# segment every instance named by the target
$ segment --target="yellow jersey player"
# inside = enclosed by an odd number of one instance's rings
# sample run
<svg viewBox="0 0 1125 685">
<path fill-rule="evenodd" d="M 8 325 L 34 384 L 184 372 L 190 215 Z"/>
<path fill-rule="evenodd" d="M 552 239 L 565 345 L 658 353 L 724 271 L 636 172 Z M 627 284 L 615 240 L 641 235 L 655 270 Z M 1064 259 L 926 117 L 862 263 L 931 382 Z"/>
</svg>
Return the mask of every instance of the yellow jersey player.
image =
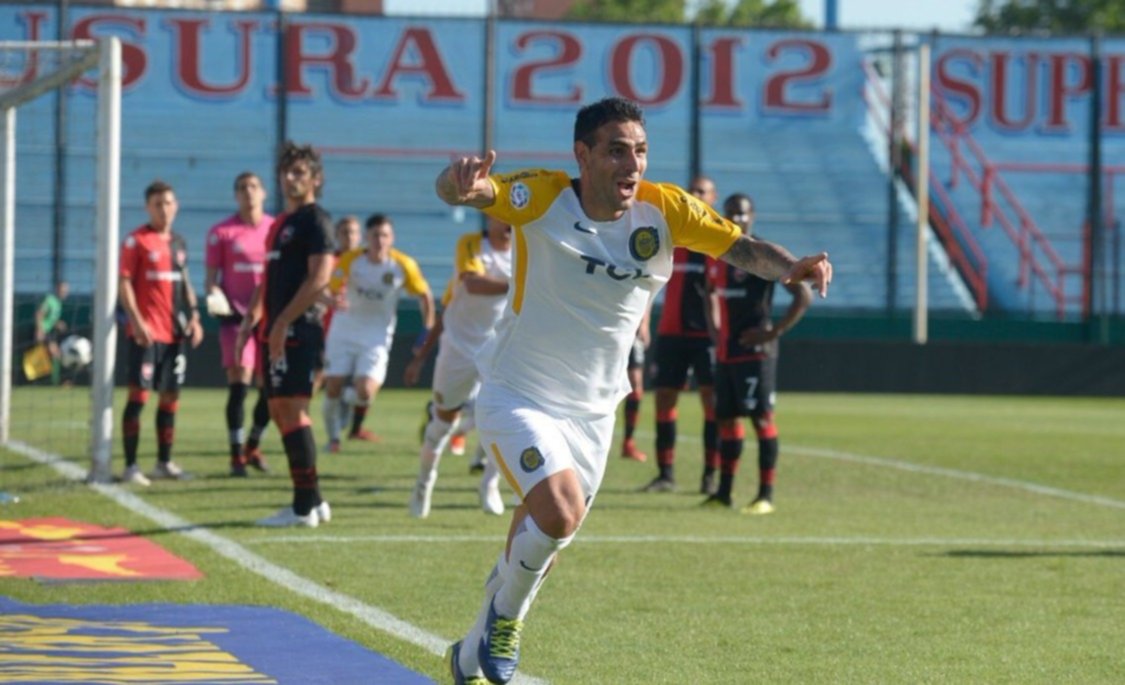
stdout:
<svg viewBox="0 0 1125 685">
<path fill-rule="evenodd" d="M 329 436 L 329 452 L 339 451 L 340 438 L 339 406 L 345 381 L 353 377 L 356 396 L 349 438 L 375 441 L 375 435 L 362 427 L 368 407 L 384 381 L 397 320 L 397 307 L 400 290 L 418 298 L 425 328 L 432 328 L 434 320 L 434 301 L 429 287 L 414 259 L 393 248 L 394 236 L 392 221 L 386 215 L 376 214 L 366 220 L 366 246 L 341 255 L 328 286 L 336 296 L 336 307 L 326 342 L 325 365 L 325 394 L 323 414 Z"/>
<path fill-rule="evenodd" d="M 648 146 L 642 111 L 633 101 L 610 97 L 582 108 L 576 116 L 573 148 L 581 175 L 575 180 L 558 171 L 528 170 L 491 176 L 496 153 L 456 159 L 436 179 L 436 192 L 447 204 L 472 206 L 514 227 L 513 285 L 496 333 L 477 359 L 483 382 L 476 403 L 477 428 L 482 440 L 522 502 L 514 511 L 506 547 L 489 576 L 481 612 L 465 638 L 452 646 L 450 665 L 455 683 L 508 683 L 519 663 L 523 621 L 557 554 L 572 541 L 599 489 L 612 441 L 615 408 L 628 389 L 625 371 L 628 354 L 643 314 L 655 294 L 673 273 L 672 248 L 681 246 L 719 258 L 765 278 L 790 282 L 812 280 L 823 297 L 832 274 L 826 253 L 798 260 L 780 246 L 744 236 L 739 228 L 677 186 L 645 182 Z"/>
<path fill-rule="evenodd" d="M 446 291 L 441 321 L 406 368 L 405 379 L 409 386 L 416 382 L 422 365 L 432 348 L 437 328 L 441 329 L 439 350 L 433 376 L 433 397 L 430 418 L 424 431 L 419 476 L 410 504 L 411 515 L 421 519 L 429 515 L 432 493 L 442 452 L 457 428 L 466 404 L 474 398 L 480 384 L 475 360 L 492 335 L 505 306 L 511 272 L 511 227 L 491 218 L 485 231 L 466 234 L 459 240 L 455 261 L 456 272 Z M 498 487 L 499 475 L 494 460 L 487 460 L 480 487 L 481 506 L 484 512 L 499 515 L 505 511 Z"/>
</svg>

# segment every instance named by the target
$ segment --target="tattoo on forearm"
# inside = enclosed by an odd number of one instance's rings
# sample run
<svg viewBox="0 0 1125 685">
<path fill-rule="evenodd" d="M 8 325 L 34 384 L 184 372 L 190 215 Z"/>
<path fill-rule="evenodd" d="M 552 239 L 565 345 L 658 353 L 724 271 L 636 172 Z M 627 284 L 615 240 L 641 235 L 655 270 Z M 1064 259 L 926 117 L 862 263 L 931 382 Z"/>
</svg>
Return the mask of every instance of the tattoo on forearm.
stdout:
<svg viewBox="0 0 1125 685">
<path fill-rule="evenodd" d="M 790 253 L 780 246 L 770 242 L 757 240 L 742 236 L 720 257 L 723 261 L 768 280 L 777 280 L 784 276 L 790 269 L 796 260 Z"/>
</svg>

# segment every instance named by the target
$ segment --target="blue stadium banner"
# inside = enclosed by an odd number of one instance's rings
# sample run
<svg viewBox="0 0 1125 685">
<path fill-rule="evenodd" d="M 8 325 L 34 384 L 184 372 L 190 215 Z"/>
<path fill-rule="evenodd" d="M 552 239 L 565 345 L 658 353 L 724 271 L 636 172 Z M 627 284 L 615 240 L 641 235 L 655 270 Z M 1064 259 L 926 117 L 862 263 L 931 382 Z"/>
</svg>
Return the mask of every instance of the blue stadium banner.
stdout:
<svg viewBox="0 0 1125 685">
<path fill-rule="evenodd" d="M 47 685 L 78 682 L 195 683 L 214 685 L 289 683 L 332 685 L 340 683 L 380 683 L 384 685 L 428 685 L 434 681 L 336 635 L 295 614 L 271 608 L 255 607 L 154 604 L 119 606 L 31 606 L 0 597 L 0 682 L 38 682 Z"/>
</svg>

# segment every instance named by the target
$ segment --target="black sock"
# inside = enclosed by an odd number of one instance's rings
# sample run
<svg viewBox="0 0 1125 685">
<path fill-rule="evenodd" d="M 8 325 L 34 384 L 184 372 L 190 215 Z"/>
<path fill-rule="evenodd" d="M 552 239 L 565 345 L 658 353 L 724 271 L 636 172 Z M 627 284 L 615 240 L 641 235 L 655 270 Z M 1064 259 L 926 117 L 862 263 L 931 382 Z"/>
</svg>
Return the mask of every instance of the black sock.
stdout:
<svg viewBox="0 0 1125 685">
<path fill-rule="evenodd" d="M 176 403 L 160 404 L 156 416 L 156 424 L 158 447 L 158 458 L 160 462 L 170 462 L 174 437 Z"/>
<path fill-rule="evenodd" d="M 140 427 L 140 416 L 145 404 L 130 399 L 124 410 L 122 420 L 122 429 L 125 463 L 127 468 L 136 464 Z"/>
<path fill-rule="evenodd" d="M 283 442 L 288 460 L 290 473 L 294 488 L 293 507 L 295 513 L 302 516 L 308 515 L 312 509 L 321 503 L 316 466 L 316 444 L 311 427 L 306 425 L 291 431 L 283 436 Z"/>
<path fill-rule="evenodd" d="M 358 434 L 361 429 L 368 410 L 368 406 L 355 403 L 353 410 L 353 417 L 351 429 L 351 434 L 354 435 Z"/>
<path fill-rule="evenodd" d="M 641 397 L 640 393 L 631 393 L 625 398 L 624 423 L 624 436 L 626 440 L 632 439 L 635 431 L 641 401 Z"/>
<path fill-rule="evenodd" d="M 226 418 L 230 447 L 230 455 L 232 459 L 238 459 L 241 455 L 243 427 L 245 417 L 244 404 L 247 392 L 247 384 L 239 382 L 228 385 L 228 397 L 226 407 Z"/>
<path fill-rule="evenodd" d="M 716 494 L 719 498 L 729 501 L 732 496 L 734 478 L 737 471 L 743 447 L 743 439 L 721 439 L 720 444 L 720 451 L 722 462 L 719 487 Z"/>
<path fill-rule="evenodd" d="M 254 407 L 252 419 L 253 423 L 246 443 L 248 449 L 258 448 L 261 437 L 269 422 L 270 418 L 269 414 L 268 401 L 264 392 L 260 388 L 258 394 L 258 399 Z"/>
</svg>

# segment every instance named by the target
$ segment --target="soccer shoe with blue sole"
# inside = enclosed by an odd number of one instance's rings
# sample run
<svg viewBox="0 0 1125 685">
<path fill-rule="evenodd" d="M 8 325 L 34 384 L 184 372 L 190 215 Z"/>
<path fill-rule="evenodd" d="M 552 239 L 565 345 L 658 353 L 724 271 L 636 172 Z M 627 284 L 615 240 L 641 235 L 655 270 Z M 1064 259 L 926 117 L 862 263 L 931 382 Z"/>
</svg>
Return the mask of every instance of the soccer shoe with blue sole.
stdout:
<svg viewBox="0 0 1125 685">
<path fill-rule="evenodd" d="M 454 685 L 490 685 L 488 680 L 481 676 L 474 675 L 470 676 L 464 675 L 460 669 L 459 662 L 460 649 L 462 645 L 462 641 L 457 641 L 451 646 L 450 667 L 450 671 Z"/>
<path fill-rule="evenodd" d="M 523 620 L 505 618 L 497 615 L 494 601 L 490 604 L 483 636 L 478 647 L 478 657 L 482 671 L 490 683 L 506 684 L 513 678 L 518 667 L 520 655 L 520 637 L 523 626 Z"/>
</svg>

